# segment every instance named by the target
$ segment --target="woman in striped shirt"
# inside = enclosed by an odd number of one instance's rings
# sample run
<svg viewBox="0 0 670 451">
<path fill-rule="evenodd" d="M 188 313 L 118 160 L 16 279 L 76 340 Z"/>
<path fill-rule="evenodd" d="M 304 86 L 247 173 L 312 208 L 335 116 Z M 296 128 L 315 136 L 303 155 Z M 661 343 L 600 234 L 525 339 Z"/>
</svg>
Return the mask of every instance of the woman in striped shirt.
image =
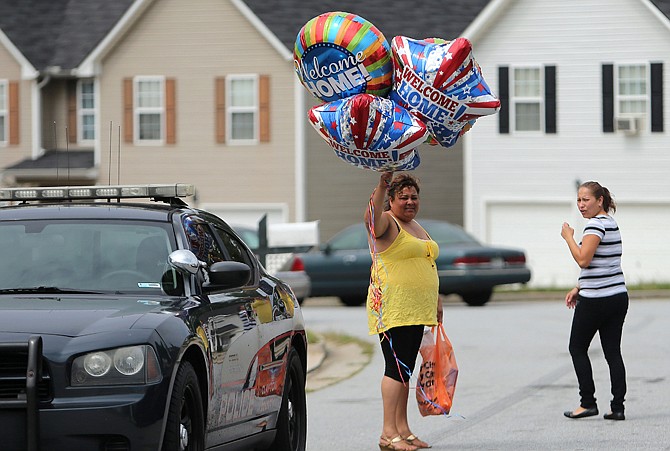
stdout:
<svg viewBox="0 0 670 451">
<path fill-rule="evenodd" d="M 569 348 L 579 385 L 580 405 L 576 410 L 563 413 L 567 418 L 581 418 L 598 415 L 592 369 L 588 353 L 589 346 L 596 332 L 600 334 L 601 345 L 610 370 L 612 400 L 610 404 L 610 412 L 604 415 L 605 419 L 624 420 L 624 399 L 626 392 L 626 379 L 625 368 L 621 352 L 621 341 L 623 326 L 629 303 L 627 290 L 621 266 L 622 245 L 618 224 L 608 213 L 616 211 L 616 206 L 608 189 L 593 181 L 582 183 L 578 191 L 577 204 L 582 216 L 588 220 L 583 233 L 582 242 L 578 244 L 574 238 L 574 229 L 564 222 L 561 235 L 566 242 L 573 258 L 581 268 L 578 284 L 565 297 L 567 307 L 574 309 Z"/>
</svg>

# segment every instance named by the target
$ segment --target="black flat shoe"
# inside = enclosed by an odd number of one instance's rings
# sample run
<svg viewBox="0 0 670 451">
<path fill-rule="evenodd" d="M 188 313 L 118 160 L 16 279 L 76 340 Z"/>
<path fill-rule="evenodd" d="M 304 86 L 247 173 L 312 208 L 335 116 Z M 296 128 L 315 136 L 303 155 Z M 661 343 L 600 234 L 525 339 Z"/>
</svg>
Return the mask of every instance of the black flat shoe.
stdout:
<svg viewBox="0 0 670 451">
<path fill-rule="evenodd" d="M 599 414 L 597 407 L 592 407 L 594 408 L 589 408 L 585 410 L 578 414 L 574 414 L 573 411 L 568 411 L 564 412 L 564 416 L 568 417 L 566 418 L 576 419 L 594 416 Z"/>
<path fill-rule="evenodd" d="M 625 420 L 625 417 L 624 412 L 611 412 L 604 415 L 604 419 L 609 420 Z"/>
</svg>

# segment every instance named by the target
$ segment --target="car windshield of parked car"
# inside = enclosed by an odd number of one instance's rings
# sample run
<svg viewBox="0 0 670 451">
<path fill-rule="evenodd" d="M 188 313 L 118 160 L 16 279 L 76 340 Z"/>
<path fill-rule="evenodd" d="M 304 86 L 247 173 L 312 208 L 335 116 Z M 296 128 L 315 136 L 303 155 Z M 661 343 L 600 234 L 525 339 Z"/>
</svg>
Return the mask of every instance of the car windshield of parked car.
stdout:
<svg viewBox="0 0 670 451">
<path fill-rule="evenodd" d="M 258 249 L 259 245 L 259 238 L 258 234 L 256 230 L 240 226 L 233 226 L 235 231 L 249 247 L 251 249 Z"/>
<path fill-rule="evenodd" d="M 332 250 L 345 250 L 366 249 L 368 248 L 367 235 L 367 228 L 362 224 L 356 224 L 355 226 L 351 226 L 345 229 L 341 232 L 333 237 L 326 245 Z"/>
<path fill-rule="evenodd" d="M 478 241 L 458 226 L 449 223 L 436 221 L 427 221 L 421 224 L 433 240 L 438 243 L 439 246 L 445 246 L 464 243 L 471 244 L 479 244 Z"/>
<path fill-rule="evenodd" d="M 461 228 L 455 225 L 445 222 L 428 220 L 420 223 L 428 233 L 433 240 L 437 242 L 439 246 L 445 246 L 465 243 L 470 244 L 479 245 L 478 241 L 471 236 Z M 367 232 L 365 225 L 360 224 L 356 224 L 345 229 L 330 240 L 327 245 L 329 249 L 334 251 L 341 250 L 368 249 Z"/>
<path fill-rule="evenodd" d="M 0 248 L 5 256 L 0 263 L 0 290 L 7 291 L 78 291 L 160 294 L 163 284 L 177 286 L 177 273 L 168 266 L 168 256 L 173 248 L 169 236 L 167 225 L 148 221 L 111 221 L 107 222 L 76 220 L 32 220 L 0 223 Z"/>
</svg>

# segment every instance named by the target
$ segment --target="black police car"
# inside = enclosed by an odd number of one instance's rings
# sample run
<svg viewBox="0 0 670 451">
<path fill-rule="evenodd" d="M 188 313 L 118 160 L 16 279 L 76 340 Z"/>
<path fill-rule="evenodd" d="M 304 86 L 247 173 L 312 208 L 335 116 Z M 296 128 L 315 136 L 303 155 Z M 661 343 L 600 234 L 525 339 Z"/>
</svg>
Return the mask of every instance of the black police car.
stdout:
<svg viewBox="0 0 670 451">
<path fill-rule="evenodd" d="M 300 306 L 288 285 L 267 273 L 241 239 L 218 217 L 190 207 L 181 199 L 194 194 L 193 185 L 159 185 L 23 188 L 0 189 L 0 323 L 0 447 L 4 450 L 161 450 L 245 449 L 304 450 L 306 438 L 306 338 Z"/>
</svg>

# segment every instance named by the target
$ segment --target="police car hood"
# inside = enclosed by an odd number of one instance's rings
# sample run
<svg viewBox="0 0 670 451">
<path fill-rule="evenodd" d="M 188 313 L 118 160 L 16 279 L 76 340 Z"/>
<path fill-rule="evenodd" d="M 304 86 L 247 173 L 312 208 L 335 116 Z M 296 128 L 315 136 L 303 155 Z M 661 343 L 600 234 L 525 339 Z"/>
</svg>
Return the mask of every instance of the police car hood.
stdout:
<svg viewBox="0 0 670 451">
<path fill-rule="evenodd" d="M 141 321 L 146 315 L 164 313 L 178 299 L 125 297 L 114 296 L 102 297 L 98 295 L 94 298 L 83 296 L 51 296 L 29 295 L 12 296 L 2 295 L 0 299 L 0 332 L 60 335 L 73 337 L 112 331 L 127 330 L 138 327 L 138 322 L 155 323 L 157 321 Z"/>
</svg>

